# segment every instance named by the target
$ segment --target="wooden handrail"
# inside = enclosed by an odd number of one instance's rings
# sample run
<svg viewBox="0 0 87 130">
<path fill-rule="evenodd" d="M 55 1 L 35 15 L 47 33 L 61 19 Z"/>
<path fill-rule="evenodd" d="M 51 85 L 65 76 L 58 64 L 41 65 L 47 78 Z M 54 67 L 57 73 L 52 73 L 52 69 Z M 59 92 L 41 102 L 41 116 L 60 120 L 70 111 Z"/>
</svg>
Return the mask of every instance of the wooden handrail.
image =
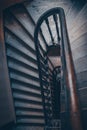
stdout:
<svg viewBox="0 0 87 130">
<path fill-rule="evenodd" d="M 64 65 L 63 66 L 65 65 L 66 69 L 65 67 L 65 75 L 64 73 L 66 80 L 66 81 L 68 92 L 69 98 L 68 96 L 69 100 L 68 100 L 69 102 L 67 103 L 70 103 L 69 109 L 70 111 L 71 122 L 72 126 L 72 130 L 82 130 L 82 126 L 80 112 L 80 108 L 79 101 L 76 88 L 77 88 L 76 83 L 76 79 L 74 66 L 73 61 L 71 49 L 69 40 L 67 31 L 66 22 L 64 11 L 63 9 L 60 9 L 59 17 L 60 17 L 61 33 L 61 48 L 64 61 Z"/>
</svg>

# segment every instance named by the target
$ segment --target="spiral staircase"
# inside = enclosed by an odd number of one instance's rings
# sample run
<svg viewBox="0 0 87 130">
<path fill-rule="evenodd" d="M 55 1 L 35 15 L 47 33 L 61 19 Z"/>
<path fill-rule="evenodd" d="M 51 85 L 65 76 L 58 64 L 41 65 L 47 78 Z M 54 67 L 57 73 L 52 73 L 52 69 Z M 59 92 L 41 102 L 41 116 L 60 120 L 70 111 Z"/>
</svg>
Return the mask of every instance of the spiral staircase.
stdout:
<svg viewBox="0 0 87 130">
<path fill-rule="evenodd" d="M 0 115 L 1 113 L 0 120 L 1 123 L 0 128 L 2 130 L 71 130 L 81 130 L 79 129 L 75 129 L 71 126 L 71 122 L 70 115 L 71 110 L 68 104 L 70 103 L 70 91 L 67 86 L 64 75 L 66 68 L 63 66 L 66 66 L 64 57 L 66 53 L 62 53 L 63 49 L 62 44 L 61 21 L 59 17 L 59 10 L 58 12 L 55 10 L 63 9 L 65 14 L 66 21 L 62 22 L 64 23 L 66 22 L 70 44 L 70 51 L 73 62 L 76 85 L 76 92 L 79 103 L 79 109 L 82 126 L 82 130 L 86 130 L 87 128 L 86 119 L 87 121 L 87 76 L 86 78 L 87 72 L 87 62 L 86 58 L 87 52 L 87 31 L 86 26 L 87 28 L 87 5 L 86 0 L 26 0 L 26 1 L 16 4 L 10 6 L 3 11 L 3 18 L 4 38 L 5 42 L 4 47 L 4 54 L 6 58 L 6 65 L 7 67 L 9 84 L 5 88 L 9 87 L 8 94 L 11 93 L 8 97 L 13 99 L 10 101 L 13 105 L 8 108 L 9 113 L 4 115 L 2 111 L 5 111 L 6 107 L 0 110 Z M 0 99 L 4 107 L 3 102 L 7 102 L 8 107 L 9 105 L 8 101 L 4 101 L 5 99 Z M 78 114 L 74 113 L 73 117 L 76 117 L 78 120 Z M 10 119 L 11 115 L 12 117 L 11 122 Z M 77 125 L 80 123 L 76 121 Z M 2 49 L 0 46 L 0 52 Z M 13 111 L 10 111 L 11 107 Z M 4 70 L 2 69 L 2 70 L 4 74 Z M 10 124 L 8 123 L 13 122 Z"/>
</svg>

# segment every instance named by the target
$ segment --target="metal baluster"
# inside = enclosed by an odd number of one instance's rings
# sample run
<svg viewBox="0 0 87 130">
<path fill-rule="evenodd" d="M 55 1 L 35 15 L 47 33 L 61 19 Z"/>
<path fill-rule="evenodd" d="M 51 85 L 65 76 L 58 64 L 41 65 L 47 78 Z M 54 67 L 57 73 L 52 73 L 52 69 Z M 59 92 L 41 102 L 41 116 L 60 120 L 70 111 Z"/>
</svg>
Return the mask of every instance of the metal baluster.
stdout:
<svg viewBox="0 0 87 130">
<path fill-rule="evenodd" d="M 57 14 L 54 14 L 53 17 L 56 27 L 57 37 L 59 43 L 60 40 L 59 32 L 58 23 L 58 19 Z"/>
<path fill-rule="evenodd" d="M 47 86 L 47 90 L 46 88 L 47 92 L 47 105 L 46 103 L 47 109 L 47 113 L 48 121 L 49 123 L 49 114 L 48 116 L 49 112 L 49 104 L 48 106 L 49 102 L 49 90 L 48 89 L 49 85 L 48 77 L 49 79 L 48 73 L 46 75 L 46 80 L 48 83 L 46 86 Z M 48 62 L 46 57 L 48 56 L 45 56 L 45 60 L 44 62 L 46 65 L 47 72 L 48 71 L 49 67 L 48 69 L 48 63 L 47 65 Z"/>
<path fill-rule="evenodd" d="M 41 27 L 40 29 L 40 34 L 42 38 L 44 43 L 45 43 L 46 49 L 48 46 L 48 45 L 43 33 Z"/>
<path fill-rule="evenodd" d="M 46 24 L 48 28 L 50 36 L 51 36 L 52 43 L 54 44 L 54 40 L 51 30 L 49 23 L 49 20 L 47 19 L 45 19 Z"/>
</svg>

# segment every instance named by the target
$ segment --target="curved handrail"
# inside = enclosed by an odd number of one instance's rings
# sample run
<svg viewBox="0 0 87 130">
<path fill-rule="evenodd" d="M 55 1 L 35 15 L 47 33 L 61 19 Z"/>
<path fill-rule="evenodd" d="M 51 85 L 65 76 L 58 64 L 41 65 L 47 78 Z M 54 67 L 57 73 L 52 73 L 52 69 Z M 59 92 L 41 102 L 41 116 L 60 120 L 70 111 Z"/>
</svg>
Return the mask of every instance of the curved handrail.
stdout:
<svg viewBox="0 0 87 130">
<path fill-rule="evenodd" d="M 62 65 L 64 77 L 65 82 L 67 87 L 67 91 L 68 103 L 67 103 L 69 107 L 68 109 L 70 112 L 70 118 L 72 126 L 72 130 L 82 130 L 81 119 L 80 117 L 79 102 L 77 94 L 76 85 L 76 78 L 75 73 L 73 60 L 72 55 L 70 44 L 68 36 L 67 28 L 66 23 L 65 14 L 63 9 L 59 7 L 57 7 L 52 9 L 51 9 L 44 13 L 39 19 L 36 26 L 34 35 L 34 39 L 36 47 L 37 48 L 38 48 L 37 43 L 38 45 L 38 33 L 40 29 L 40 27 L 42 23 L 44 20 L 45 19 L 49 16 L 57 13 L 58 14 L 59 14 L 60 23 L 61 31 L 61 55 Z"/>
<path fill-rule="evenodd" d="M 38 38 L 37 40 L 38 36 L 38 32 L 40 31 L 40 27 L 43 21 L 50 16 L 54 14 L 60 14 L 60 11 L 63 10 L 62 8 L 58 7 L 59 8 L 55 7 L 57 8 L 53 8 L 47 11 L 42 15 L 40 17 L 37 22 L 37 23 L 34 34 L 34 39 L 36 42 L 37 44 L 38 40 L 37 42 Z"/>
</svg>

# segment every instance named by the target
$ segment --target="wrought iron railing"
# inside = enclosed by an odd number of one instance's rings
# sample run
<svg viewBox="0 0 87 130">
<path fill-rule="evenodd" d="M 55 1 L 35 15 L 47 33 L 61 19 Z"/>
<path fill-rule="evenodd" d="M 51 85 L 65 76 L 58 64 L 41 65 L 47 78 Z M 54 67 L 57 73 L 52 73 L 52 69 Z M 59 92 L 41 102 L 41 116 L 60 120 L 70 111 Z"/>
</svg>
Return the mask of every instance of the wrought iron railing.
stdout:
<svg viewBox="0 0 87 130">
<path fill-rule="evenodd" d="M 43 101 L 44 111 L 46 121 L 46 125 L 48 123 L 47 119 L 51 119 L 52 117 L 51 112 L 53 111 L 49 109 L 48 109 L 47 113 L 46 111 L 46 108 L 44 92 L 43 77 L 42 69 L 44 66 L 48 65 L 43 63 L 43 67 L 42 67 L 41 62 L 42 58 L 40 56 L 42 52 L 43 55 L 43 59 L 45 58 L 44 55 L 47 51 L 49 46 L 51 45 L 55 45 L 54 46 L 59 44 L 61 47 L 61 58 L 63 74 L 63 81 L 65 86 L 66 96 L 66 106 L 67 118 L 66 118 L 68 123 L 66 124 L 69 124 L 71 120 L 72 128 L 74 130 L 82 130 L 81 122 L 80 117 L 79 104 L 76 87 L 76 79 L 74 67 L 72 56 L 72 54 L 69 40 L 68 35 L 66 23 L 65 14 L 63 9 L 58 7 L 59 8 L 54 8 L 49 10 L 42 15 L 39 19 L 37 23 L 34 35 L 34 39 L 37 52 L 37 58 L 38 62 L 39 74 L 42 91 L 42 97 Z M 54 21 L 54 24 L 56 28 L 56 33 L 57 38 L 55 38 L 52 28 L 53 23 Z M 47 34 L 51 35 L 50 36 L 50 41 L 47 39 L 45 39 L 49 36 Z M 65 129 L 70 129 L 67 125 L 67 128 Z M 43 27 L 41 26 L 44 24 L 45 24 Z M 49 110 L 50 114 L 48 114 L 48 112 Z M 52 21 L 50 25 L 50 23 L 53 19 L 53 22 Z M 47 73 L 46 69 L 45 72 Z M 49 78 L 49 73 L 48 76 Z M 46 28 L 47 26 L 47 30 Z M 49 86 L 48 87 L 49 89 Z"/>
</svg>

